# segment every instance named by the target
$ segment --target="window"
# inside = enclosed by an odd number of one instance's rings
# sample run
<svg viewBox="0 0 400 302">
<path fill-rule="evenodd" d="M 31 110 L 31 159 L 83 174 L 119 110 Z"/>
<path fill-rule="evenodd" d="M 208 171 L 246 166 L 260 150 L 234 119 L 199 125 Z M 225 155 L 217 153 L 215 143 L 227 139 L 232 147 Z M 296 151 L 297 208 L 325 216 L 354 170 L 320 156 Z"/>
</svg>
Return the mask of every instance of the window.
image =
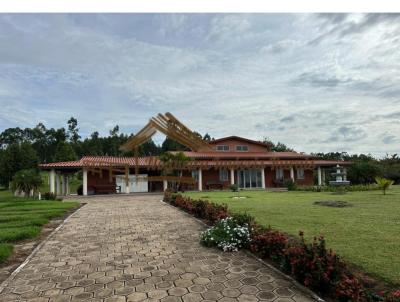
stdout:
<svg viewBox="0 0 400 302">
<path fill-rule="evenodd" d="M 282 180 L 284 179 L 284 175 L 283 170 L 282 168 L 277 168 L 276 171 L 276 179 L 278 180 Z"/>
<path fill-rule="evenodd" d="M 197 170 L 192 170 L 191 175 L 192 173 L 192 178 L 194 178 L 197 182 L 199 178 L 199 171 Z"/>
<path fill-rule="evenodd" d="M 243 152 L 249 151 L 248 150 L 248 146 L 246 145 L 237 145 L 236 147 L 236 151 Z"/>
<path fill-rule="evenodd" d="M 217 151 L 229 151 L 229 146 L 227 145 L 217 145 Z"/>
<path fill-rule="evenodd" d="M 229 174 L 227 169 L 220 169 L 219 172 L 219 180 L 222 181 L 228 181 L 229 179 Z"/>
<path fill-rule="evenodd" d="M 251 169 L 247 169 L 245 170 L 239 170 L 237 171 L 238 183 L 239 188 L 262 188 L 263 184 L 262 183 L 262 174 L 261 170 Z"/>
<path fill-rule="evenodd" d="M 297 175 L 297 179 L 304 179 L 305 175 L 304 170 L 304 168 L 298 168 L 296 169 Z"/>
</svg>

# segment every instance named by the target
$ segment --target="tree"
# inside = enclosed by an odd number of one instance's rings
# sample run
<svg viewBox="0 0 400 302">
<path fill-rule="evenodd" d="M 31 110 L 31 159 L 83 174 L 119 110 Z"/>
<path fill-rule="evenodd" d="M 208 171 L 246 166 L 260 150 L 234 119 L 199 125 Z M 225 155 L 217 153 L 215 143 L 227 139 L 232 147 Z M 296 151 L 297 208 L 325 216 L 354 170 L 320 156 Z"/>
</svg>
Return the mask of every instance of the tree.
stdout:
<svg viewBox="0 0 400 302">
<path fill-rule="evenodd" d="M 187 165 L 190 159 L 182 152 L 173 153 L 167 152 L 161 155 L 160 156 L 160 161 L 163 162 L 163 171 L 164 175 L 172 175 L 181 177 L 182 176 L 182 172 Z M 176 190 L 179 190 L 180 186 L 180 181 L 179 181 L 174 185 Z"/>
<path fill-rule="evenodd" d="M 189 149 L 180 143 L 172 139 L 167 136 L 162 144 L 162 152 L 175 151 L 188 151 Z"/>
<path fill-rule="evenodd" d="M 349 168 L 347 172 L 347 176 L 348 180 L 350 180 L 352 184 L 367 184 L 374 183 L 376 177 L 380 175 L 381 173 L 379 166 L 374 162 L 370 161 L 363 161 L 359 162 L 356 162 Z"/>
<path fill-rule="evenodd" d="M 68 120 L 67 125 L 68 123 L 68 134 L 69 138 L 72 143 L 77 144 L 80 138 L 81 138 L 79 134 L 78 122 L 76 118 L 72 117 Z"/>
<path fill-rule="evenodd" d="M 276 144 L 266 137 L 264 137 L 263 142 L 265 144 L 266 144 L 269 151 L 280 152 L 290 152 L 294 151 L 294 150 L 288 147 L 283 143 L 279 142 Z"/>
<path fill-rule="evenodd" d="M 386 189 L 387 191 L 394 182 L 393 181 L 393 180 L 388 179 L 380 177 L 376 177 L 375 179 L 378 186 L 383 192 L 384 195 L 386 195 Z"/>
<path fill-rule="evenodd" d="M 24 192 L 25 196 L 28 198 L 32 190 L 35 193 L 42 184 L 42 179 L 40 173 L 36 170 L 38 169 L 25 169 L 19 171 L 14 175 L 12 183 L 12 188 L 14 191 L 17 190 Z"/>
<path fill-rule="evenodd" d="M 54 157 L 54 161 L 56 162 L 71 161 L 76 160 L 77 157 L 75 152 L 71 145 L 68 143 L 64 141 L 60 141 L 57 146 L 56 149 L 56 151 Z"/>
<path fill-rule="evenodd" d="M 35 151 L 29 143 L 23 143 L 21 144 L 12 144 L 7 147 L 2 153 L 0 164 L 0 183 L 5 186 L 8 186 L 16 172 L 25 169 L 37 168 L 39 161 L 39 159 Z"/>
</svg>

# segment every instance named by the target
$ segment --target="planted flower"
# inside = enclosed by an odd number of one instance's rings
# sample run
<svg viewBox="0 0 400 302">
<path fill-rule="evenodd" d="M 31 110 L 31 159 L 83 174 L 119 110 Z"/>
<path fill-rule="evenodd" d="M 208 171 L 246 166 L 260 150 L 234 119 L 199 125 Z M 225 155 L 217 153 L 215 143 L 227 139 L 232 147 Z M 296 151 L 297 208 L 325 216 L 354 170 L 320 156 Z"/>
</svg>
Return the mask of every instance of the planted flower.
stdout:
<svg viewBox="0 0 400 302">
<path fill-rule="evenodd" d="M 227 217 L 227 218 L 219 220 L 216 225 L 201 233 L 200 240 L 203 245 L 210 247 L 217 247 L 222 250 L 226 252 L 231 251 L 237 251 L 242 248 L 248 247 L 250 240 L 250 232 L 248 224 L 240 225 L 231 217 Z"/>
</svg>

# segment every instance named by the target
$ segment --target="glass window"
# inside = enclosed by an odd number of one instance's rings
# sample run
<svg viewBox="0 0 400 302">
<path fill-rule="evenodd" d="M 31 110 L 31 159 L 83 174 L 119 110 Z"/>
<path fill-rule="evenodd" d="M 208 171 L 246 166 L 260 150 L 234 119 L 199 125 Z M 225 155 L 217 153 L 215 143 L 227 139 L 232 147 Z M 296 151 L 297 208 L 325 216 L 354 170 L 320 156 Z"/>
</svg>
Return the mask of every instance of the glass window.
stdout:
<svg viewBox="0 0 400 302">
<path fill-rule="evenodd" d="M 229 173 L 227 169 L 220 169 L 219 172 L 219 180 L 222 181 L 228 181 L 229 179 Z"/>
<path fill-rule="evenodd" d="M 261 176 L 262 172 L 259 170 L 257 170 L 257 187 L 261 188 L 262 186 L 262 174 Z"/>
<path fill-rule="evenodd" d="M 304 168 L 298 168 L 296 169 L 297 175 L 297 179 L 304 179 L 305 175 Z"/>
<path fill-rule="evenodd" d="M 217 145 L 217 151 L 229 151 L 229 146 L 227 145 Z"/>
<path fill-rule="evenodd" d="M 192 178 L 194 178 L 197 182 L 199 178 L 199 171 L 197 170 L 192 170 L 191 175 L 192 173 Z"/>
<path fill-rule="evenodd" d="M 284 176 L 283 169 L 281 168 L 277 168 L 276 171 L 276 179 L 279 180 L 283 180 Z"/>
<path fill-rule="evenodd" d="M 243 151 L 248 151 L 248 146 L 246 145 L 237 145 L 236 147 L 236 151 L 245 152 Z"/>
<path fill-rule="evenodd" d="M 253 188 L 257 187 L 257 171 L 253 169 L 250 170 L 251 180 L 251 187 Z"/>
</svg>

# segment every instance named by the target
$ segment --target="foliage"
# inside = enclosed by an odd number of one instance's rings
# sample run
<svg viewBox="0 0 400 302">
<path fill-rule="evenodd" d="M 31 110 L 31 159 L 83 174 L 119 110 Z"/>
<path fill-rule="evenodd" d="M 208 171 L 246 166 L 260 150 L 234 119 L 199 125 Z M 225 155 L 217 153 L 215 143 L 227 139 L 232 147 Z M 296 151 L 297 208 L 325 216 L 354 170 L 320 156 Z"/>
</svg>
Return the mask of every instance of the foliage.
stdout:
<svg viewBox="0 0 400 302">
<path fill-rule="evenodd" d="M 301 191 L 320 192 L 337 192 L 339 187 L 335 186 L 301 186 L 296 188 L 297 191 Z M 368 191 L 377 190 L 379 189 L 377 185 L 375 184 L 369 184 L 365 185 L 358 185 L 340 186 L 343 190 L 347 192 Z"/>
<path fill-rule="evenodd" d="M 0 243 L 0 263 L 4 262 L 11 254 L 13 250 L 13 246 L 10 244 L 4 243 Z"/>
<path fill-rule="evenodd" d="M 384 195 L 386 195 L 386 190 L 388 190 L 393 183 L 393 180 L 388 179 L 380 177 L 376 177 L 375 179 L 377 184 L 379 188 L 380 189 L 382 190 Z"/>
<path fill-rule="evenodd" d="M 297 190 L 297 186 L 295 182 L 291 179 L 285 179 L 283 183 L 284 187 L 286 187 L 289 191 L 293 191 Z"/>
<path fill-rule="evenodd" d="M 174 206 L 178 207 L 187 212 L 193 215 L 198 218 L 203 219 L 207 221 L 212 224 L 219 220 L 227 217 L 228 215 L 227 206 L 218 204 L 203 200 L 193 200 L 187 197 L 183 197 L 181 194 L 177 194 L 173 193 L 169 190 L 166 190 L 164 194 L 164 201 Z"/>
<path fill-rule="evenodd" d="M 238 192 L 239 188 L 237 184 L 233 184 L 231 185 L 230 186 L 230 190 L 233 192 Z"/>
<path fill-rule="evenodd" d="M 43 200 L 57 200 L 57 195 L 55 193 L 49 192 L 47 192 L 43 194 L 42 197 Z"/>
<path fill-rule="evenodd" d="M 400 302 L 400 289 L 394 291 L 385 293 L 384 298 L 384 302 Z"/>
<path fill-rule="evenodd" d="M 69 161 L 73 161 L 77 159 L 76 153 L 75 152 L 70 143 L 69 145 L 67 142 L 62 141 L 60 142 L 59 142 L 56 148 L 54 158 L 54 162 L 60 162 Z"/>
<path fill-rule="evenodd" d="M 165 153 L 169 151 L 190 151 L 188 148 L 176 141 L 172 139 L 167 136 L 163 143 L 162 144 L 161 149 L 163 153 Z"/>
<path fill-rule="evenodd" d="M 279 143 L 274 143 L 266 137 L 264 137 L 263 142 L 265 144 L 266 144 L 269 151 L 282 152 L 288 152 L 295 151 L 291 148 L 287 147 L 284 143 L 278 142 Z"/>
<path fill-rule="evenodd" d="M 25 169 L 37 168 L 38 162 L 38 157 L 35 151 L 30 144 L 26 143 L 19 144 L 13 144 L 8 146 L 2 153 L 0 160 L 0 183 L 6 187 L 8 187 L 9 183 L 12 179 L 16 172 Z"/>
<path fill-rule="evenodd" d="M 374 182 L 375 178 L 381 174 L 378 164 L 372 161 L 365 161 L 361 162 L 357 162 L 352 165 L 348 170 L 347 175 L 348 180 L 352 183 L 357 184 L 369 184 Z"/>
<path fill-rule="evenodd" d="M 350 302 L 365 301 L 364 291 L 363 288 L 358 279 L 351 276 L 343 275 L 342 277 L 336 286 L 335 293 L 336 298 L 340 301 L 343 302 Z"/>
<path fill-rule="evenodd" d="M 248 224 L 240 225 L 231 217 L 227 217 L 218 221 L 214 226 L 205 231 L 200 234 L 200 240 L 202 244 L 208 247 L 217 247 L 226 252 L 237 251 L 248 246 L 250 241 L 250 233 Z"/>
<path fill-rule="evenodd" d="M 33 169 L 24 169 L 26 170 L 21 170 L 17 172 L 14 176 L 12 183 L 13 190 L 19 190 L 25 193 L 25 196 L 28 197 L 31 191 L 36 192 L 38 188 L 42 183 L 42 178 L 40 174 L 37 170 Z"/>
<path fill-rule="evenodd" d="M 268 258 L 280 264 L 284 259 L 284 251 L 289 241 L 289 237 L 281 232 L 274 230 L 269 229 L 264 232 L 253 237 L 251 245 L 251 251 L 258 254 L 263 258 Z"/>
<path fill-rule="evenodd" d="M 244 225 L 253 226 L 255 223 L 255 218 L 251 215 L 245 212 L 246 213 L 234 213 L 230 214 L 230 215 L 237 224 L 242 226 Z"/>
</svg>

